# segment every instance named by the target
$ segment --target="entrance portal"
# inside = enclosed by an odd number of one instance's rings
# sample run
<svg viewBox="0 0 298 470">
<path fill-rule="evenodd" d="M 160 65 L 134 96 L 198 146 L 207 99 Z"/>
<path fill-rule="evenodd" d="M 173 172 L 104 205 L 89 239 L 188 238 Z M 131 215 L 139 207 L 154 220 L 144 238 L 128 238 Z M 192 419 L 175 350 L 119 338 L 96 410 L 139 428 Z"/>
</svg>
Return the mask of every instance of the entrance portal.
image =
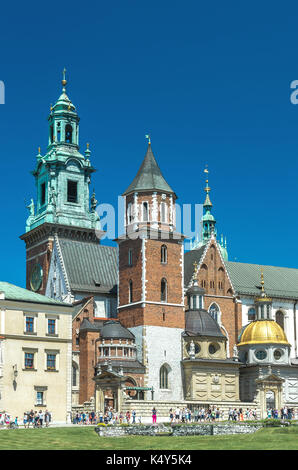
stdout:
<svg viewBox="0 0 298 470">
<path fill-rule="evenodd" d="M 272 408 L 275 409 L 275 394 L 272 390 L 268 390 L 266 393 L 266 408 L 268 409 Z"/>
</svg>

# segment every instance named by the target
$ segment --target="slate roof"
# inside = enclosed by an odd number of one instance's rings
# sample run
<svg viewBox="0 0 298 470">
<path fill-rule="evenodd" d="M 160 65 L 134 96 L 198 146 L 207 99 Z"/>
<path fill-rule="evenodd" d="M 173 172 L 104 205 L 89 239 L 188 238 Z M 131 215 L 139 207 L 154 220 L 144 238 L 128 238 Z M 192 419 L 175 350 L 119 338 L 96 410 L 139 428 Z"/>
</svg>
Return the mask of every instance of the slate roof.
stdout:
<svg viewBox="0 0 298 470">
<path fill-rule="evenodd" d="M 185 332 L 190 336 L 208 336 L 225 338 L 224 334 L 222 333 L 218 324 L 214 318 L 204 309 L 198 310 L 191 310 L 185 312 Z"/>
<path fill-rule="evenodd" d="M 113 338 L 130 339 L 134 339 L 135 337 L 129 330 L 124 327 L 117 321 L 109 320 L 111 321 L 106 321 L 103 326 L 101 332 L 101 337 L 104 338 Z"/>
<path fill-rule="evenodd" d="M 100 332 L 102 328 L 103 327 L 96 324 L 97 323 L 92 323 L 86 318 L 84 318 L 80 326 L 80 331 L 88 330 L 89 331 L 95 331 Z"/>
<path fill-rule="evenodd" d="M 188 287 L 193 275 L 194 269 L 193 263 L 196 261 L 199 264 L 205 250 L 206 246 L 203 246 L 198 249 L 190 250 L 192 251 L 185 252 L 184 257 L 184 281 L 185 287 Z"/>
<path fill-rule="evenodd" d="M 117 273 L 117 247 L 100 245 L 95 243 L 64 239 L 60 238 L 59 241 L 66 270 L 71 289 L 75 291 L 95 293 L 116 293 L 118 276 Z"/>
<path fill-rule="evenodd" d="M 54 299 L 45 296 L 15 285 L 11 284 L 7 282 L 0 282 L 0 292 L 3 292 L 5 296 L 5 300 L 11 300 L 36 303 L 43 304 L 55 305 L 59 306 L 70 307 L 70 305 L 66 303 L 54 300 Z"/>
<path fill-rule="evenodd" d="M 266 293 L 269 297 L 294 299 L 298 299 L 298 269 L 261 265 L 236 262 L 225 262 L 226 266 L 234 288 L 238 294 L 255 296 L 260 294 L 261 284 L 261 270 L 263 270 L 264 276 L 264 285 Z"/>
<path fill-rule="evenodd" d="M 169 193 L 175 193 L 165 180 L 157 163 L 154 156 L 151 147 L 151 143 L 148 146 L 147 152 L 140 168 L 136 176 L 133 181 L 123 194 L 124 195 L 128 194 L 132 192 L 153 190 L 162 191 Z"/>
</svg>

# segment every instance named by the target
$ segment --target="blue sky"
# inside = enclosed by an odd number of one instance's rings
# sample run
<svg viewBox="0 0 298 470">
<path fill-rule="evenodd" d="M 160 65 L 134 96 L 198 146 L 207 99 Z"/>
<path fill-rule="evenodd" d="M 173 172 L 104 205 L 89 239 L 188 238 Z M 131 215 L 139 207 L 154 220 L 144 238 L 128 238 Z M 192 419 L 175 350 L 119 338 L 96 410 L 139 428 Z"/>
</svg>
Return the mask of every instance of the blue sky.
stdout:
<svg viewBox="0 0 298 470">
<path fill-rule="evenodd" d="M 298 78 L 297 46 L 298 42 L 297 21 L 298 7 L 295 2 L 217 1 L 210 2 L 153 0 L 149 2 L 129 0 L 74 2 L 64 1 L 47 4 L 40 2 L 1 5 L 1 50 L 0 79 L 5 82 L 6 104 L 0 106 L 0 150 L 1 252 L 0 279 L 25 286 L 25 247 L 19 236 L 24 233 L 27 214 L 24 201 L 35 195 L 33 171 L 38 146 L 45 154 L 48 134 L 47 119 L 51 103 L 55 102 L 61 91 L 61 72 L 66 66 L 68 78 L 68 94 L 80 114 L 80 137 L 81 151 L 90 142 L 92 163 L 98 169 L 92 181 L 98 201 L 117 205 L 117 198 L 127 187 L 137 172 L 146 151 L 145 133 L 151 133 L 153 150 L 166 180 L 177 193 L 179 203 L 203 203 L 204 167 L 208 163 L 210 171 L 211 198 L 219 232 L 227 236 L 230 260 L 293 267 L 298 267 L 296 236 L 298 229 L 297 207 L 298 137 L 298 107 L 290 102 L 290 83 Z"/>
</svg>

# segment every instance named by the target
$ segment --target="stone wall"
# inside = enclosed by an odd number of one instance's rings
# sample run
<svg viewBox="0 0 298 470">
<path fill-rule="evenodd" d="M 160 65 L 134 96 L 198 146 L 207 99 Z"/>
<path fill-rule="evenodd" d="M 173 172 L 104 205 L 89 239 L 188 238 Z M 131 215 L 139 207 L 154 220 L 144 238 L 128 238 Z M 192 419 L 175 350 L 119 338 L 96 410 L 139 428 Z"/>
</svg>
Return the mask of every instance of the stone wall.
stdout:
<svg viewBox="0 0 298 470">
<path fill-rule="evenodd" d="M 143 422 L 143 418 L 151 419 L 153 406 L 157 411 L 157 421 L 169 421 L 169 411 L 171 407 L 174 412 L 177 407 L 181 408 L 185 407 L 189 407 L 193 410 L 195 408 L 206 408 L 209 406 L 214 406 L 224 412 L 224 419 L 228 419 L 228 412 L 229 408 L 236 409 L 242 408 L 244 413 L 247 408 L 256 410 L 258 420 L 260 417 L 260 412 L 259 405 L 254 402 L 242 402 L 238 401 L 232 402 L 203 402 L 172 401 L 130 400 L 126 400 L 123 406 L 123 412 L 135 410 L 137 417 L 141 416 Z"/>
<path fill-rule="evenodd" d="M 166 435 L 172 436 L 209 435 L 221 435 L 244 434 L 253 433 L 262 428 L 262 424 L 250 424 L 242 423 L 240 424 L 207 424 L 185 425 L 174 425 L 170 426 L 162 425 L 142 425 L 120 426 L 96 426 L 95 431 L 99 437 L 118 437 L 128 435 L 159 436 Z"/>
</svg>

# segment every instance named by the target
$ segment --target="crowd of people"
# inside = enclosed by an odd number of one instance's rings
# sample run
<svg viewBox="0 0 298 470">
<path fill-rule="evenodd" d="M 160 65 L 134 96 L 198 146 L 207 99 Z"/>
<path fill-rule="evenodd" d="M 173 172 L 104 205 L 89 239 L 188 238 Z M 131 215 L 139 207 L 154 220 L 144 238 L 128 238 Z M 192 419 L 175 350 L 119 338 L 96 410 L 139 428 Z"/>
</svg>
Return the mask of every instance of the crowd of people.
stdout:
<svg viewBox="0 0 298 470">
<path fill-rule="evenodd" d="M 41 410 L 37 411 L 33 411 L 32 408 L 30 412 L 24 412 L 24 414 L 21 421 L 20 421 L 18 416 L 14 417 L 14 418 L 9 414 L 5 412 L 0 413 L 0 427 L 13 428 L 18 428 L 21 424 L 25 428 L 37 428 L 48 427 L 52 420 L 52 414 L 48 410 L 44 411 Z"/>
<path fill-rule="evenodd" d="M 105 413 L 100 412 L 96 413 L 93 411 L 89 413 L 82 412 L 78 412 L 74 414 L 72 422 L 79 425 L 100 424 L 134 424 L 141 423 L 142 419 L 141 415 L 137 415 L 136 410 L 128 411 L 126 413 L 121 411 L 119 413 L 110 406 Z"/>
<path fill-rule="evenodd" d="M 226 412 L 218 407 L 213 406 L 208 408 L 198 407 L 193 409 L 187 408 L 171 408 L 169 411 L 169 419 L 170 423 L 179 423 L 212 422 L 228 420 L 229 421 L 237 421 L 258 420 L 256 408 L 239 409 L 233 408 L 229 408 Z M 88 413 L 83 411 L 74 413 L 72 417 L 72 423 L 78 425 L 117 424 L 142 424 L 142 416 L 135 411 L 118 412 L 110 406 L 105 413 L 101 412 L 96 413 L 92 411 Z M 44 411 L 35 411 L 31 410 L 30 412 L 25 412 L 21 423 L 16 415 L 13 419 L 11 415 L 5 412 L 0 413 L 0 427 L 13 428 L 17 428 L 22 425 L 26 428 L 37 428 L 48 427 L 52 420 L 52 414 L 48 410 Z M 287 420 L 298 419 L 298 409 L 290 408 L 285 406 L 279 410 L 271 408 L 267 408 L 267 419 L 278 419 Z M 157 423 L 158 413 L 157 409 L 153 406 L 152 413 L 152 424 Z"/>
</svg>

